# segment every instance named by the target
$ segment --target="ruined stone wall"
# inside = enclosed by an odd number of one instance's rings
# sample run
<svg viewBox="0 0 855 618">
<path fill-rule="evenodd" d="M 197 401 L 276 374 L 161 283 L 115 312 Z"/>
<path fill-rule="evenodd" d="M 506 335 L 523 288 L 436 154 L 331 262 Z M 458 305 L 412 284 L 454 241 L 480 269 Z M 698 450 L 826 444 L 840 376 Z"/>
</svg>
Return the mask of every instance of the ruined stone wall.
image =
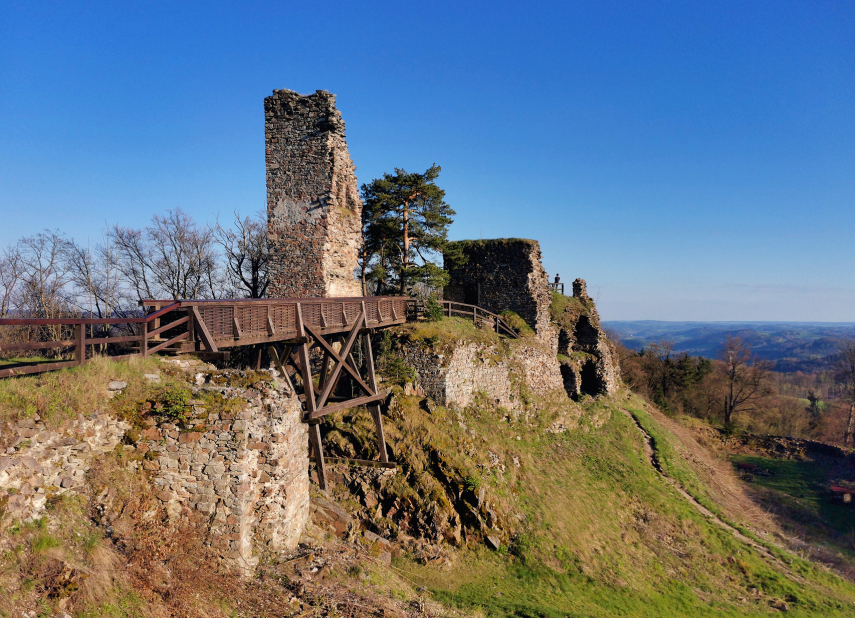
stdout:
<svg viewBox="0 0 855 618">
<path fill-rule="evenodd" d="M 184 425 L 150 419 L 138 448 L 147 453 L 143 466 L 154 475 L 155 494 L 172 516 L 178 516 L 184 508 L 199 512 L 210 519 L 211 544 L 225 560 L 246 572 L 251 572 L 265 547 L 288 549 L 295 547 L 309 516 L 309 495 L 307 426 L 300 422 L 301 406 L 297 398 L 287 396 L 276 388 L 259 390 L 250 389 L 239 393 L 248 405 L 239 412 L 210 413 L 199 405 L 194 405 L 191 419 Z M 217 390 L 227 397 L 239 394 L 233 389 L 212 386 L 202 388 Z"/>
<path fill-rule="evenodd" d="M 0 426 L 8 451 L 0 456 L 0 519 L 30 521 L 43 515 L 48 498 L 69 492 L 87 494 L 86 475 L 96 458 L 117 448 L 125 440 L 128 467 L 148 473 L 156 496 L 172 519 L 195 513 L 208 523 L 209 541 L 225 562 L 249 575 L 265 549 L 279 550 L 295 548 L 309 517 L 308 435 L 306 425 L 301 422 L 301 405 L 275 379 L 269 387 L 244 389 L 209 385 L 197 387 L 195 393 L 214 390 L 231 401 L 224 412 L 206 410 L 198 399 L 191 401 L 192 409 L 181 422 L 151 413 L 145 417 L 146 429 L 138 430 L 102 411 L 78 418 L 53 431 L 37 418 L 24 419 L 14 425 Z M 193 372 L 198 361 L 167 361 L 189 366 L 184 369 Z"/>
<path fill-rule="evenodd" d="M 538 241 L 523 239 L 494 239 L 473 241 L 459 241 L 453 244 L 462 248 L 467 259 L 463 265 L 457 265 L 446 259 L 445 267 L 449 272 L 450 280 L 443 292 L 444 299 L 479 306 L 496 314 L 509 309 L 520 315 L 536 332 L 540 341 L 551 348 L 557 348 L 557 332 L 551 323 L 549 312 L 551 299 L 547 275 L 541 264 L 541 251 Z"/>
<path fill-rule="evenodd" d="M 566 357 L 562 362 L 561 370 L 566 390 L 571 396 L 609 394 L 616 392 L 620 385 L 619 368 L 614 358 L 609 340 L 601 326 L 600 319 L 594 302 L 587 293 L 586 282 L 582 279 L 576 279 L 572 285 L 574 302 L 568 303 L 563 314 L 554 317 L 558 326 L 558 353 Z"/>
<path fill-rule="evenodd" d="M 265 128 L 267 188 L 268 234 L 270 246 L 270 287 L 268 295 L 272 297 L 342 296 L 361 296 L 360 287 L 354 275 L 361 236 L 361 203 L 354 166 L 347 148 L 344 123 L 335 105 L 335 95 L 322 91 L 306 96 L 287 90 L 276 90 L 265 102 Z"/>
<path fill-rule="evenodd" d="M 496 345 L 470 343 L 459 345 L 449 352 L 442 353 L 430 346 L 417 343 L 405 343 L 400 352 L 406 363 L 415 369 L 417 376 L 417 384 L 426 395 L 441 405 L 457 405 L 463 407 L 471 404 L 478 392 L 483 392 L 498 405 L 514 411 L 522 411 L 521 384 L 542 394 L 563 390 L 563 384 L 557 359 L 551 351 L 534 342 L 512 342 L 509 347 L 501 349 Z"/>
<path fill-rule="evenodd" d="M 8 436 L 13 434 L 6 455 L 0 455 L 0 508 L 0 519 L 29 521 L 39 518 L 44 512 L 48 496 L 55 496 L 70 492 L 75 493 L 84 483 L 85 473 L 90 469 L 94 457 L 111 451 L 118 445 L 129 425 L 119 421 L 106 414 L 96 412 L 86 417 L 81 415 L 58 430 L 50 430 L 38 417 L 21 420 L 14 425 L 0 428 Z"/>
</svg>

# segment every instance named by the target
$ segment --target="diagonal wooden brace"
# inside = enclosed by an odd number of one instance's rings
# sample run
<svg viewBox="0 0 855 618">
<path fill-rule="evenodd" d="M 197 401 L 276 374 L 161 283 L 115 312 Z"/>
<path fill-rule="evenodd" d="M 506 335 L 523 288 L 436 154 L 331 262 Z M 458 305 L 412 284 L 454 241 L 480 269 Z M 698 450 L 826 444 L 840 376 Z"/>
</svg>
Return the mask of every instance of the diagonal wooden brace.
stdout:
<svg viewBox="0 0 855 618">
<path fill-rule="evenodd" d="M 320 411 L 323 407 L 336 384 L 343 368 L 346 364 L 343 362 L 337 362 L 334 367 L 331 375 L 329 379 L 325 384 L 317 403 L 313 408 L 310 413 L 316 410 Z M 340 353 L 335 356 L 342 358 L 346 357 L 351 351 L 364 321 L 365 314 L 363 310 L 357 318 L 354 323 L 347 339 Z"/>
<path fill-rule="evenodd" d="M 370 386 L 364 381 L 355 368 L 345 362 L 344 358 L 335 352 L 334 348 L 327 343 L 320 334 L 309 325 L 305 325 L 306 330 L 312 334 L 318 344 L 324 351 L 326 355 L 336 363 L 343 364 L 343 368 L 348 372 L 365 392 L 368 396 L 376 394 L 376 390 L 372 390 Z M 324 381 L 326 371 L 323 372 L 321 377 Z M 326 361 L 327 356 L 325 356 L 324 370 L 327 366 Z"/>
</svg>

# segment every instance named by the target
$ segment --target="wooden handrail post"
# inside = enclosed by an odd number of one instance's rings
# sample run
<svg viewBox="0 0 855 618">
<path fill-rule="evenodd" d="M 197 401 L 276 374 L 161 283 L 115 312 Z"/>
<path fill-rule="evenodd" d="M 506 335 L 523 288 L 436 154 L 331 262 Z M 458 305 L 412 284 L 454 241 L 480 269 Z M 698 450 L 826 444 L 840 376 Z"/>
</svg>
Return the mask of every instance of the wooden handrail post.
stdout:
<svg viewBox="0 0 855 618">
<path fill-rule="evenodd" d="M 85 340 L 86 342 L 85 324 L 79 324 L 75 326 L 76 333 L 76 360 L 78 365 L 84 365 L 86 360 Z"/>
<path fill-rule="evenodd" d="M 141 325 L 141 354 L 144 358 L 148 356 L 148 337 L 149 323 L 144 321 Z"/>
</svg>

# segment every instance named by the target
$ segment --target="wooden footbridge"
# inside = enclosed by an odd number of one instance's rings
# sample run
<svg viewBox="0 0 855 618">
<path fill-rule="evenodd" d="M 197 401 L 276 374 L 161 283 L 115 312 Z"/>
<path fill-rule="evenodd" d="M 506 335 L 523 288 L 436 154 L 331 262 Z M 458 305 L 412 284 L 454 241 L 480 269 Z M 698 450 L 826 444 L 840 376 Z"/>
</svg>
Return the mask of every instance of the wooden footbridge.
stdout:
<svg viewBox="0 0 855 618">
<path fill-rule="evenodd" d="M 407 320 L 408 299 L 403 297 L 365 297 L 361 298 L 319 298 L 242 300 L 144 301 L 140 303 L 148 313 L 142 317 L 99 319 L 70 318 L 56 319 L 1 319 L 0 325 L 52 332 L 60 336 L 53 340 L 30 341 L 0 345 L 0 352 L 45 350 L 59 348 L 73 349 L 74 359 L 49 363 L 19 364 L 0 369 L 0 378 L 44 372 L 84 364 L 95 348 L 115 358 L 150 355 L 158 352 L 193 353 L 209 357 L 225 355 L 224 350 L 238 346 L 254 346 L 258 364 L 264 347 L 290 389 L 303 403 L 303 421 L 309 424 L 309 435 L 321 489 L 326 489 L 326 473 L 319 424 L 324 416 L 333 412 L 362 405 L 367 406 L 377 429 L 379 462 L 358 461 L 354 463 L 394 468 L 396 464 L 388 460 L 380 406 L 386 395 L 379 390 L 375 374 L 370 334 L 375 330 L 403 323 Z M 360 338 L 362 355 L 355 354 Z"/>
<path fill-rule="evenodd" d="M 0 353 L 64 349 L 74 359 L 0 366 L 0 378 L 39 373 L 82 365 L 96 352 L 117 359 L 161 353 L 193 353 L 203 358 L 228 358 L 227 349 L 240 346 L 255 348 L 255 368 L 260 368 L 262 349 L 266 350 L 290 390 L 303 404 L 303 422 L 309 424 L 309 436 L 321 489 L 326 490 L 327 480 L 319 424 L 324 416 L 334 412 L 363 405 L 367 406 L 377 430 L 379 461 L 345 460 L 356 464 L 393 468 L 397 465 L 388 459 L 380 405 L 387 395 L 378 389 L 370 335 L 376 330 L 404 323 L 413 312 L 413 301 L 403 297 L 380 296 L 376 297 L 219 300 L 149 300 L 140 303 L 146 314 L 128 318 L 0 319 L 0 327 L 18 327 L 18 342 L 6 344 L 0 338 Z M 449 316 L 469 317 L 481 326 L 510 337 L 519 336 L 501 317 L 473 305 L 442 301 L 443 312 Z"/>
</svg>

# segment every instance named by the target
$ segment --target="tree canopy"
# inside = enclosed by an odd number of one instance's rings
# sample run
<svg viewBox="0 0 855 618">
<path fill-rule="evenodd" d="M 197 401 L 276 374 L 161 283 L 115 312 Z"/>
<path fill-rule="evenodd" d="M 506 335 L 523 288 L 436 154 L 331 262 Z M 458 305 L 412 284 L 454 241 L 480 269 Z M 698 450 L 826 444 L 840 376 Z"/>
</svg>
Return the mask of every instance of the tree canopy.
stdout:
<svg viewBox="0 0 855 618">
<path fill-rule="evenodd" d="M 402 294 L 410 292 L 417 283 L 433 288 L 441 287 L 448 282 L 448 275 L 435 260 L 448 250 L 448 230 L 456 213 L 445 201 L 445 191 L 434 183 L 442 169 L 434 164 L 423 173 L 411 173 L 396 167 L 394 174 L 385 173 L 383 177 L 362 185 L 364 245 L 360 258 L 364 291 L 368 280 L 376 283 L 378 294 L 394 290 Z"/>
</svg>

